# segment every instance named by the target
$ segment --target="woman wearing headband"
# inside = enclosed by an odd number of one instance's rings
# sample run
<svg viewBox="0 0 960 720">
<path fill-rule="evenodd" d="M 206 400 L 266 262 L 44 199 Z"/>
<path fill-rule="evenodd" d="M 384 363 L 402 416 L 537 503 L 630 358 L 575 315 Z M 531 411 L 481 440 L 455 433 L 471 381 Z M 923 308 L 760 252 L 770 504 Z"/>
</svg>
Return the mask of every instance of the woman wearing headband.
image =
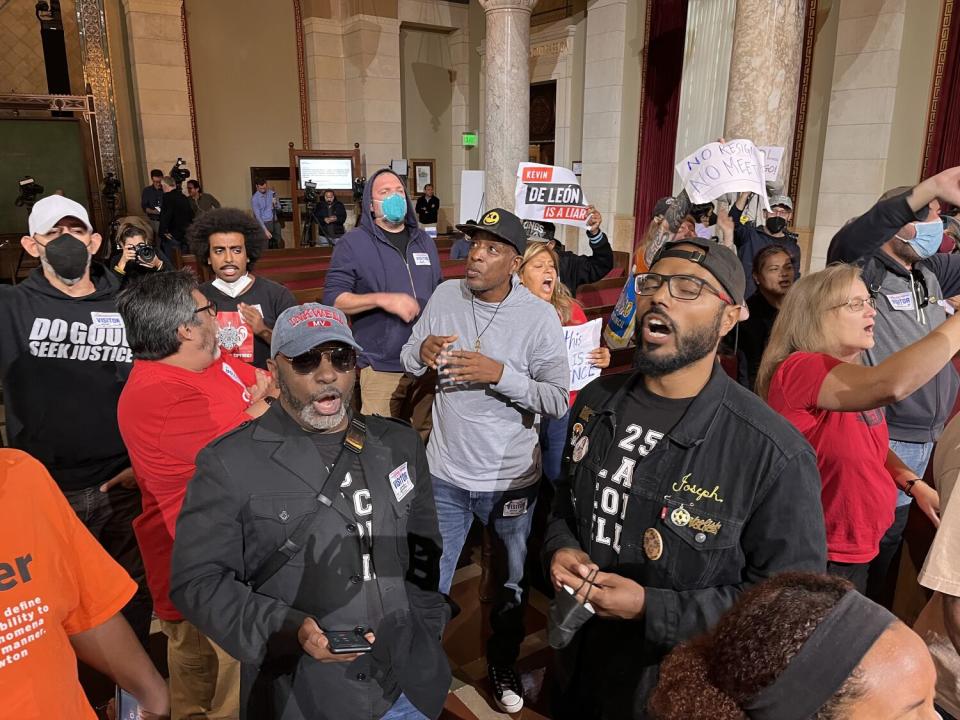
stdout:
<svg viewBox="0 0 960 720">
<path fill-rule="evenodd" d="M 678 647 L 663 661 L 659 684 L 648 705 L 654 720 L 936 720 L 938 716 L 933 706 L 935 671 L 922 640 L 888 611 L 856 592 L 848 582 L 837 577 L 800 573 L 786 573 L 748 590 L 711 632 Z"/>
</svg>

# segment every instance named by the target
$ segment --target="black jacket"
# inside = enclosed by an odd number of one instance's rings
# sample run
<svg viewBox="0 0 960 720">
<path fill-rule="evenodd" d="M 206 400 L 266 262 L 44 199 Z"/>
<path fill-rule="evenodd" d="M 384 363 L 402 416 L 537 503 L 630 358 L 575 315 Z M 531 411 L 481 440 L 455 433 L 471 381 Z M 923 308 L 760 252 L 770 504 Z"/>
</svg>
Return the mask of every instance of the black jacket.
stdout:
<svg viewBox="0 0 960 720">
<path fill-rule="evenodd" d="M 86 297 L 73 298 L 52 287 L 39 267 L 17 286 L 0 285 L 0 382 L 3 386 L 8 437 L 12 446 L 23 450 L 42 461 L 63 490 L 77 490 L 99 485 L 130 465 L 117 423 L 117 402 L 133 363 L 123 323 L 116 306 L 116 295 L 120 288 L 119 280 L 96 261 L 89 271 L 96 290 Z"/>
<path fill-rule="evenodd" d="M 749 390 L 753 390 L 763 353 L 768 343 L 773 324 L 777 318 L 778 310 L 769 303 L 759 290 L 747 299 L 749 318 L 738 325 L 739 347 L 738 381 Z"/>
<path fill-rule="evenodd" d="M 173 237 L 178 247 L 184 247 L 186 231 L 194 216 L 190 201 L 178 188 L 164 193 L 159 222 L 159 235 L 161 239 L 168 233 Z"/>
<path fill-rule="evenodd" d="M 646 589 L 645 615 L 637 621 L 590 620 L 561 655 L 568 688 L 563 718 L 643 719 L 647 697 L 656 684 L 661 660 L 674 646 L 709 629 L 747 587 L 784 571 L 825 571 L 826 541 L 815 453 L 800 433 L 753 394 L 736 384 L 717 363 L 710 379 L 677 425 L 635 468 L 620 541 L 619 566 L 611 570 L 636 581 Z M 584 387 L 570 413 L 571 423 L 582 422 L 590 449 L 579 463 L 572 461 L 569 437 L 542 553 L 547 564 L 555 551 L 568 546 L 589 552 L 597 472 L 602 469 L 617 431 L 617 410 L 632 383 L 643 382 L 639 373 L 604 376 Z M 669 514 L 682 503 L 699 515 L 721 524 L 713 536 L 670 523 Z M 644 533 L 651 527 L 662 537 L 662 557 L 651 561 L 644 553 Z M 701 499 L 684 488 L 684 483 L 701 487 L 707 494 Z"/>
<path fill-rule="evenodd" d="M 334 489 L 322 487 L 322 493 L 333 500 L 331 507 L 318 502 L 316 486 L 322 484 L 321 458 L 313 441 L 277 403 L 264 415 L 219 438 L 200 452 L 177 525 L 172 562 L 171 598 L 187 619 L 241 662 L 241 718 L 248 720 L 345 720 L 371 717 L 371 708 L 394 701 L 402 691 L 425 714 L 437 718 L 449 687 L 450 669 L 439 640 L 450 611 L 445 598 L 437 590 L 442 545 L 424 447 L 416 432 L 402 423 L 376 416 L 367 418 L 366 442 L 359 459 L 373 502 L 372 555 L 377 580 L 362 582 L 362 550 L 351 505 Z M 297 641 L 297 630 L 308 615 L 314 617 L 322 629 L 371 628 L 377 637 L 375 658 L 368 654 L 351 663 L 319 663 L 305 654 Z M 303 549 L 255 593 L 246 583 L 267 557 L 287 540 L 306 513 L 321 512 Z M 405 464 L 414 488 L 400 501 L 392 489 L 389 474 Z M 404 657 L 402 647 L 416 647 L 415 661 L 384 666 L 376 659 Z"/>
<path fill-rule="evenodd" d="M 960 294 L 960 255 L 938 253 L 917 263 L 910 272 L 880 247 L 890 239 L 906 224 L 927 218 L 926 208 L 914 214 L 904 194 L 878 202 L 861 216 L 838 231 L 829 245 L 827 261 L 857 263 L 862 267 L 864 281 L 877 302 L 877 316 L 874 331 L 875 346 L 864 353 L 866 363 L 874 366 L 893 353 L 921 339 L 947 319 L 943 303 L 944 298 Z M 952 363 L 947 363 L 936 376 L 905 399 L 887 406 L 885 410 L 891 439 L 920 443 L 935 441 L 939 437 L 956 399 L 960 381 Z M 895 307 L 891 298 L 901 300 Z"/>
<path fill-rule="evenodd" d="M 588 237 L 592 255 L 578 255 L 565 249 L 558 241 L 556 248 L 559 258 L 559 279 L 570 291 L 574 296 L 580 285 L 588 284 L 598 281 L 607 275 L 613 268 L 613 252 L 605 233 L 601 232 L 597 237 Z"/>
<path fill-rule="evenodd" d="M 315 207 L 314 214 L 316 220 L 323 234 L 336 237 L 343 235 L 345 231 L 344 225 L 347 215 L 344 204 L 335 197 L 333 203 L 329 204 L 322 197 Z M 336 216 L 336 221 L 329 223 L 325 222 L 324 218 L 329 216 Z"/>
</svg>

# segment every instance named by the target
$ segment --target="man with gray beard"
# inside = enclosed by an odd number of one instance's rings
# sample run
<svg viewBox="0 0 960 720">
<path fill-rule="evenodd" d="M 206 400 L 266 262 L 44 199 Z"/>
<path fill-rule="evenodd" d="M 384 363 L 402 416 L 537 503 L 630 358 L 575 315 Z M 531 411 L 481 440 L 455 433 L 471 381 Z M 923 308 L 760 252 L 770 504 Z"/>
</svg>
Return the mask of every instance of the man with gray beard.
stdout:
<svg viewBox="0 0 960 720">
<path fill-rule="evenodd" d="M 426 453 L 417 433 L 404 422 L 377 416 L 363 417 L 351 411 L 359 350 L 343 311 L 313 302 L 284 310 L 274 324 L 268 367 L 279 385 L 279 399 L 266 414 L 211 443 L 197 456 L 197 472 L 190 484 L 176 529 L 170 595 L 182 614 L 241 663 L 241 719 L 420 720 L 440 715 L 450 680 L 450 669 L 439 641 L 450 610 L 438 587 L 441 544 Z"/>
<path fill-rule="evenodd" d="M 801 435 L 762 401 L 729 378 L 716 360 L 718 341 L 744 317 L 744 271 L 735 253 L 727 247 L 696 237 L 665 243 L 647 272 L 636 276 L 637 349 L 634 373 L 600 377 L 581 391 L 570 413 L 569 435 L 543 550 L 557 596 L 551 609 L 550 641 L 559 652 L 561 676 L 555 716 L 558 720 L 633 720 L 647 717 L 646 701 L 657 680 L 660 661 L 676 644 L 708 630 L 746 587 L 786 570 L 824 572 L 827 551 L 815 454 Z"/>
</svg>

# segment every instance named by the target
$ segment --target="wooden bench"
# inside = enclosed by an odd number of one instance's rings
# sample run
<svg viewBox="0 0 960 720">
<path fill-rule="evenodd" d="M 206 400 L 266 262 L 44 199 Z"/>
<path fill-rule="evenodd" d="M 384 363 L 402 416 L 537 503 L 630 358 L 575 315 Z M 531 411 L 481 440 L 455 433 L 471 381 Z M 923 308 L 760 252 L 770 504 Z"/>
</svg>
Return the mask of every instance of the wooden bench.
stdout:
<svg viewBox="0 0 960 720">
<path fill-rule="evenodd" d="M 324 288 L 322 287 L 312 287 L 293 290 L 291 291 L 298 304 L 302 304 L 310 302 L 322 302 Z"/>
<path fill-rule="evenodd" d="M 607 277 L 594 283 L 580 286 L 577 291 L 577 299 L 587 306 L 605 305 L 611 303 L 616 303 L 620 293 L 626 281 L 624 277 Z"/>
</svg>

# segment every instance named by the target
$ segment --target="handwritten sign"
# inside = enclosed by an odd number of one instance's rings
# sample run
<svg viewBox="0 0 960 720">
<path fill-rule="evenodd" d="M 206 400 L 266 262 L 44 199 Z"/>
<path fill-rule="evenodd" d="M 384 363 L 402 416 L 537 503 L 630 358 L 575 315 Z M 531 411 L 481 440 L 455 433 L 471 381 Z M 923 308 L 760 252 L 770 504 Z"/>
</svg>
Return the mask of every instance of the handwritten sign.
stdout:
<svg viewBox="0 0 960 720">
<path fill-rule="evenodd" d="M 784 152 L 784 148 L 775 146 L 759 146 L 758 149 L 762 152 L 765 180 L 769 182 L 778 180 L 780 168 L 782 163 Z"/>
<path fill-rule="evenodd" d="M 576 175 L 569 168 L 531 163 L 520 163 L 518 168 L 515 201 L 516 214 L 521 219 L 537 220 L 582 227 L 587 217 L 587 203 Z"/>
<path fill-rule="evenodd" d="M 589 360 L 588 354 L 600 346 L 600 337 L 602 326 L 602 320 L 598 318 L 584 324 L 573 326 L 567 326 L 563 327 L 568 356 L 568 360 L 571 374 L 569 388 L 572 391 L 580 390 L 593 379 L 600 375 L 600 369 L 592 365 Z"/>
<path fill-rule="evenodd" d="M 734 140 L 726 143 L 713 142 L 703 146 L 676 165 L 676 169 L 689 196 L 694 203 L 707 203 L 726 193 L 749 191 L 760 197 L 765 208 L 769 209 L 766 191 L 763 157 L 757 147 L 749 140 Z"/>
</svg>

